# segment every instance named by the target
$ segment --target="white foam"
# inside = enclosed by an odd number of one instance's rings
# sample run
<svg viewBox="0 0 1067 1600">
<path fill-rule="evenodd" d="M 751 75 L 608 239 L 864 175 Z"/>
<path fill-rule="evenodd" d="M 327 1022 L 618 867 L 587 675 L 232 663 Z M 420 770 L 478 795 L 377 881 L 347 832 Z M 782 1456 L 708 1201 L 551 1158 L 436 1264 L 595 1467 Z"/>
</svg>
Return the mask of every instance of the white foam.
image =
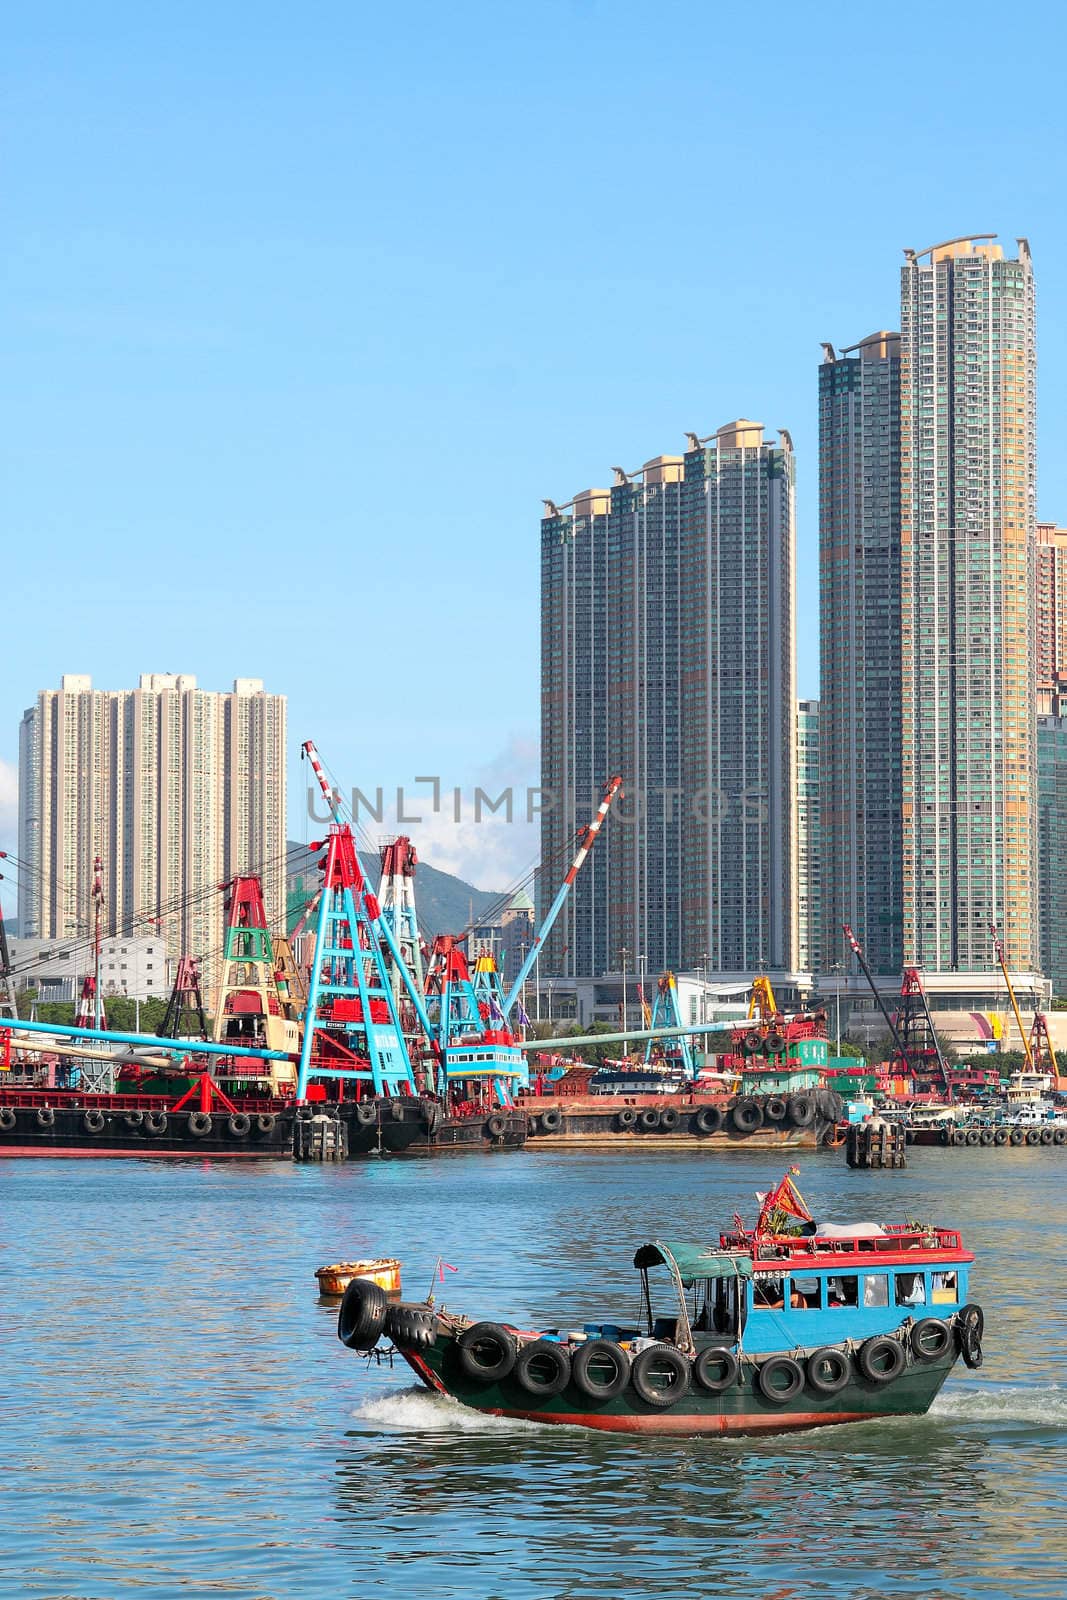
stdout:
<svg viewBox="0 0 1067 1600">
<path fill-rule="evenodd" d="M 436 1394 L 420 1389 L 406 1389 L 365 1402 L 354 1414 L 358 1420 L 391 1431 L 434 1433 L 446 1432 L 465 1433 L 494 1432 L 514 1433 L 541 1432 L 550 1426 L 526 1420 L 491 1416 L 474 1410 L 447 1396 Z"/>
<path fill-rule="evenodd" d="M 1008 1423 L 1017 1422 L 1043 1425 L 1055 1428 L 1067 1427 L 1067 1387 L 1060 1386 L 1044 1387 L 1009 1386 L 1001 1388 L 971 1388 L 940 1394 L 931 1407 L 931 1415 L 967 1423 Z"/>
</svg>

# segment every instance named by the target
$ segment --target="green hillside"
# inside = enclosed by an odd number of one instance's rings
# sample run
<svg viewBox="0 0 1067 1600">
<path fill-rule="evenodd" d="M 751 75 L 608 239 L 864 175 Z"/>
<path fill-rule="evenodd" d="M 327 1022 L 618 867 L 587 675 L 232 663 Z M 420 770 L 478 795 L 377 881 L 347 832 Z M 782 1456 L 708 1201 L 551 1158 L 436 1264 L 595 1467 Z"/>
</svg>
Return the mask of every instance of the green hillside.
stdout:
<svg viewBox="0 0 1067 1600">
<path fill-rule="evenodd" d="M 435 868 L 420 859 L 416 879 L 416 900 L 421 930 L 428 940 L 439 933 L 461 932 L 471 922 L 500 900 L 501 893 L 480 890 L 456 876 Z M 301 912 L 309 893 L 317 883 L 317 872 L 292 874 L 288 881 L 288 907 L 290 928 Z M 377 856 L 360 851 L 361 864 L 371 884 L 377 886 L 380 868 Z M 301 847 L 298 842 L 288 841 L 288 852 L 298 851 Z"/>
</svg>

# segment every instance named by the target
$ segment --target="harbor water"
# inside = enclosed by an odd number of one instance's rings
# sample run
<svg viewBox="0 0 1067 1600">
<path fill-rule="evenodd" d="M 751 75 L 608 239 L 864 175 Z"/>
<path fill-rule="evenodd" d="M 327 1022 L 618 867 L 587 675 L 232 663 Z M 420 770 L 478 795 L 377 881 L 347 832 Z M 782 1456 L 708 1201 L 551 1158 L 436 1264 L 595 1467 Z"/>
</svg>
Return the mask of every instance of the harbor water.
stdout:
<svg viewBox="0 0 1067 1600">
<path fill-rule="evenodd" d="M 332 1259 L 398 1255 L 408 1300 L 427 1294 L 438 1257 L 460 1269 L 435 1288 L 449 1305 L 526 1327 L 632 1318 L 638 1305 L 631 1253 L 644 1237 L 709 1239 L 783 1172 L 772 1153 L 667 1154 L 652 1147 L 623 1152 L 530 1152 L 301 1167 L 286 1163 L 0 1161 L 0 1334 L 6 1369 L 2 1390 L 0 1595 L 87 1600 L 170 1597 L 470 1596 L 472 1600 L 640 1600 L 669 1595 L 795 1599 L 908 1595 L 940 1600 L 1001 1596 L 1061 1600 L 1067 1591 L 1067 1280 L 1059 1231 L 1067 1157 L 1061 1150 L 910 1150 L 907 1171 L 848 1172 L 840 1151 L 804 1156 L 798 1181 L 816 1216 L 838 1221 L 911 1218 L 960 1226 L 977 1256 L 971 1295 L 986 1308 L 985 1365 L 976 1373 L 957 1366 L 929 1416 L 739 1441 L 636 1438 L 483 1418 L 416 1389 L 407 1367 L 367 1364 L 335 1339 L 336 1308 L 318 1301 L 313 1270 Z"/>
</svg>

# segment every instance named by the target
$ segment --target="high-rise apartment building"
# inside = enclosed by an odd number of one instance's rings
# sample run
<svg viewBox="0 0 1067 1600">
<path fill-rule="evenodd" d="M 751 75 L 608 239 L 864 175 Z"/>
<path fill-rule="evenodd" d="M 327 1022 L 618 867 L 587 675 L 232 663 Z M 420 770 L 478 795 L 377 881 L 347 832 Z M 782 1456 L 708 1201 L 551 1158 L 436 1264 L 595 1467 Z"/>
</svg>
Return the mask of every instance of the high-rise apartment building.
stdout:
<svg viewBox="0 0 1067 1600">
<path fill-rule="evenodd" d="M 1035 424 L 1035 304 L 1030 252 L 1025 239 L 1012 259 L 987 235 L 905 254 L 901 309 L 901 624 L 904 955 L 936 971 L 981 971 L 990 968 L 990 923 L 1001 926 L 1012 965 L 1033 968 L 1038 960 L 1035 669 L 1034 656 Z"/>
<path fill-rule="evenodd" d="M 882 330 L 840 353 L 827 344 L 819 371 L 820 555 L 821 952 L 817 964 L 824 973 L 846 964 L 842 924 L 853 927 L 875 973 L 899 973 L 902 960 L 902 907 L 900 457 L 900 339 Z"/>
<path fill-rule="evenodd" d="M 820 701 L 801 699 L 797 707 L 797 890 L 798 924 L 797 965 L 802 972 L 818 971 L 820 959 L 821 853 L 820 816 Z"/>
<path fill-rule="evenodd" d="M 1038 713 L 1042 715 L 1057 714 L 1067 707 L 1067 530 L 1050 523 L 1037 522 L 1036 527 L 1035 665 Z"/>
<path fill-rule="evenodd" d="M 1067 716 L 1041 715 L 1037 722 L 1038 796 L 1039 911 L 1041 971 L 1051 980 L 1054 995 L 1067 995 L 1067 898 L 1062 891 L 1067 874 Z"/>
<path fill-rule="evenodd" d="M 543 894 L 554 888 L 576 833 L 594 812 L 605 778 L 619 771 L 626 787 L 557 924 L 542 964 L 565 976 L 701 965 L 717 972 L 795 969 L 797 944 L 794 457 L 788 434 L 771 444 L 758 423 L 738 421 L 701 440 L 692 434 L 684 455 L 656 457 L 631 474 L 616 468 L 613 488 L 583 491 L 563 508 L 550 503 L 542 525 L 542 763 L 546 805 L 542 825 Z"/>
<path fill-rule="evenodd" d="M 104 933 L 159 931 L 171 954 L 189 953 L 201 959 L 209 988 L 222 941 L 221 883 L 240 871 L 261 871 L 268 913 L 281 926 L 285 903 L 286 797 L 286 698 L 265 693 L 259 679 L 238 679 L 231 694 L 199 690 L 193 676 L 148 674 L 132 691 L 94 691 L 89 677 L 64 675 L 59 691 L 43 691 L 24 716 L 20 730 L 19 925 L 22 936 L 62 940 L 88 932 L 93 858 L 102 857 L 105 893 Z"/>
</svg>

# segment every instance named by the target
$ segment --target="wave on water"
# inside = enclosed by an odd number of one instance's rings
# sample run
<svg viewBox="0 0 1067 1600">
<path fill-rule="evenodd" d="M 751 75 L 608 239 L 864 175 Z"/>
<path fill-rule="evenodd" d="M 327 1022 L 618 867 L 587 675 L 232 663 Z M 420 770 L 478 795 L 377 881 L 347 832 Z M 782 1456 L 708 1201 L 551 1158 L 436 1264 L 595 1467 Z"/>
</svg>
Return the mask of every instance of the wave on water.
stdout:
<svg viewBox="0 0 1067 1600">
<path fill-rule="evenodd" d="M 408 1388 L 365 1402 L 354 1414 L 355 1420 L 392 1431 L 435 1433 L 543 1433 L 551 1426 L 526 1420 L 491 1416 L 466 1407 L 452 1398 L 416 1388 Z"/>
<path fill-rule="evenodd" d="M 1067 1386 L 1056 1385 L 1045 1387 L 1029 1387 L 1017 1386 L 970 1388 L 940 1395 L 934 1402 L 930 1412 L 931 1416 L 966 1423 L 1017 1423 L 1035 1424 L 1053 1428 L 1067 1428 Z"/>
</svg>

